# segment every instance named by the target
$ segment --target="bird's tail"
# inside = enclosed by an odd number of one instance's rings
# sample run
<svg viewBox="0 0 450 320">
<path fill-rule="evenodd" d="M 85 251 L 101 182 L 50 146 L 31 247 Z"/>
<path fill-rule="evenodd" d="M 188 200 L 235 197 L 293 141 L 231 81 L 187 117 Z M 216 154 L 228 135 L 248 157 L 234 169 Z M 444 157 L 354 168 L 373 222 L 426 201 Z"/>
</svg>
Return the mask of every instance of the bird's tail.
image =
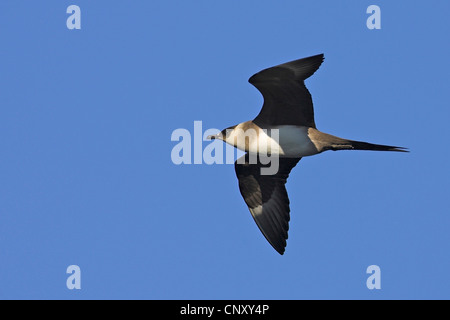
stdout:
<svg viewBox="0 0 450 320">
<path fill-rule="evenodd" d="M 365 142 L 349 140 L 347 140 L 342 144 L 338 144 L 333 146 L 333 150 L 362 150 L 381 151 L 385 151 L 406 152 L 410 152 L 406 149 L 408 148 L 401 147 L 382 145 L 369 143 Z"/>
</svg>

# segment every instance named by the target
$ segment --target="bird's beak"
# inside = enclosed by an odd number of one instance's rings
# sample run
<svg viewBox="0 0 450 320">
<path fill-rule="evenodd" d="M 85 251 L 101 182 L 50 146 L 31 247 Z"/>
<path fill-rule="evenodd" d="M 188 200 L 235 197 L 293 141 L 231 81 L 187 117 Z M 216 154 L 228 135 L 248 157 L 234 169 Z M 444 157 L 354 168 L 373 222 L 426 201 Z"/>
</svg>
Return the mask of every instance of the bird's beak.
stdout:
<svg viewBox="0 0 450 320">
<path fill-rule="evenodd" d="M 213 140 L 217 139 L 221 140 L 222 136 L 222 134 L 220 131 L 218 134 L 214 135 L 209 135 L 207 138 L 207 140 Z"/>
</svg>

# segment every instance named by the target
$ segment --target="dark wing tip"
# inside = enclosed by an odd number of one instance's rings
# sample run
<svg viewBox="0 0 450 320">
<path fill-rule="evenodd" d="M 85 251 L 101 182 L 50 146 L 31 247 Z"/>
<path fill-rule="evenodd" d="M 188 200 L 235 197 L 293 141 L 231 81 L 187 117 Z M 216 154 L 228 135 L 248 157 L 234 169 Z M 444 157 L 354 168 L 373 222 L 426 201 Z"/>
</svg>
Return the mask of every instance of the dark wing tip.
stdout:
<svg viewBox="0 0 450 320">
<path fill-rule="evenodd" d="M 314 74 L 320 67 L 324 60 L 324 53 L 317 55 L 295 60 L 285 63 L 269 68 L 263 70 L 255 74 L 248 79 L 249 83 L 254 84 L 260 81 L 269 80 L 273 78 L 290 78 L 294 77 L 298 81 L 302 81 L 308 78 Z"/>
<path fill-rule="evenodd" d="M 285 251 L 285 247 L 275 248 L 274 246 L 274 248 L 280 255 L 284 255 Z"/>
<path fill-rule="evenodd" d="M 296 60 L 286 63 L 282 64 L 278 66 L 292 70 L 295 74 L 296 80 L 304 80 L 308 78 L 314 74 L 320 67 L 324 60 L 324 53 L 301 59 Z"/>
<path fill-rule="evenodd" d="M 288 205 L 289 201 L 286 191 L 284 196 L 281 195 L 284 194 L 277 191 L 279 190 L 275 190 L 268 202 L 263 203 L 257 207 L 248 206 L 253 218 L 261 232 L 272 247 L 281 255 L 284 253 L 287 243 L 290 217 L 289 214 L 290 210 Z M 284 184 L 283 186 L 277 186 L 276 188 L 284 188 Z"/>
</svg>

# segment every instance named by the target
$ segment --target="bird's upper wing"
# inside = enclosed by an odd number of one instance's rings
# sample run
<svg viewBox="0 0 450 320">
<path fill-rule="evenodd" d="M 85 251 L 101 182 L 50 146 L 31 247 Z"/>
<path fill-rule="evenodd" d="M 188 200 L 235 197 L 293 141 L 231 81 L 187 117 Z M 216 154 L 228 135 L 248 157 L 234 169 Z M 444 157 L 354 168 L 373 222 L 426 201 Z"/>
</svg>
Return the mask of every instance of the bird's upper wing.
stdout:
<svg viewBox="0 0 450 320">
<path fill-rule="evenodd" d="M 262 94 L 264 98 L 264 103 L 262 109 L 253 122 L 262 127 L 281 125 L 291 125 L 306 126 L 315 128 L 313 104 L 310 94 L 303 81 L 313 75 L 323 62 L 324 58 L 324 54 L 314 56 L 293 61 L 263 70 L 252 76 L 249 80 Z"/>
<path fill-rule="evenodd" d="M 262 161 L 258 158 L 257 162 L 252 164 L 253 157 L 246 154 L 235 162 L 235 169 L 237 177 L 239 181 L 239 189 L 254 219 L 262 233 L 268 241 L 278 253 L 283 254 L 286 246 L 286 241 L 288 234 L 290 215 L 289 200 L 285 186 L 288 177 L 291 170 L 298 162 L 302 158 L 279 158 L 279 169 L 277 173 L 273 175 L 261 175 L 261 167 L 270 167 L 270 164 L 265 165 L 266 161 Z"/>
</svg>

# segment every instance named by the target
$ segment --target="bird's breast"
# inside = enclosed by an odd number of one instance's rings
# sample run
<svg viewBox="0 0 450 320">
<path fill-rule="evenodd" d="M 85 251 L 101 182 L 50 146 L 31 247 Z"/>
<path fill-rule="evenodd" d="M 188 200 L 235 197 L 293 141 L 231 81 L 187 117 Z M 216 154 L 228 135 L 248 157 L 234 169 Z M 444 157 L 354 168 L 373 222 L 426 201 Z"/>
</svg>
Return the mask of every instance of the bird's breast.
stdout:
<svg viewBox="0 0 450 320">
<path fill-rule="evenodd" d="M 277 155 L 284 157 L 302 157 L 317 154 L 318 150 L 308 135 L 309 128 L 300 126 L 286 125 L 263 129 L 254 125 L 249 129 L 245 130 L 238 126 L 226 142 L 236 147 L 241 150 L 252 153 Z"/>
</svg>

